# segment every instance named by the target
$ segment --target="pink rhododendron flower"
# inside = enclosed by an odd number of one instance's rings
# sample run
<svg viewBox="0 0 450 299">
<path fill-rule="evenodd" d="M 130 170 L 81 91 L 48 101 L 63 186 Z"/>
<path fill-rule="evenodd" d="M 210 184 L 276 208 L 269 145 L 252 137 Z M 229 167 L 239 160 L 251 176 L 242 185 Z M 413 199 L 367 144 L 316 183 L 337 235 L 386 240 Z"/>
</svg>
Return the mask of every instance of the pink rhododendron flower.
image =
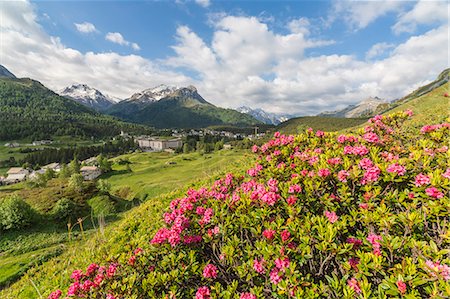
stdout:
<svg viewBox="0 0 450 299">
<path fill-rule="evenodd" d="M 443 197 L 445 195 L 435 187 L 430 187 L 425 190 L 425 191 L 428 196 L 438 199 Z"/>
<path fill-rule="evenodd" d="M 373 162 L 368 158 L 364 158 L 360 160 L 359 165 L 362 169 L 367 169 L 374 166 Z"/>
<path fill-rule="evenodd" d="M 410 109 L 408 109 L 404 111 L 405 114 L 410 117 L 413 116 L 413 111 Z"/>
<path fill-rule="evenodd" d="M 361 291 L 361 289 L 359 283 L 355 278 L 351 278 L 351 279 L 347 281 L 348 286 L 355 291 L 358 295 Z"/>
<path fill-rule="evenodd" d="M 76 281 L 77 282 L 72 283 L 69 287 L 67 294 L 69 296 L 73 296 L 77 295 L 78 291 L 82 288 L 81 287 L 80 283 Z"/>
<path fill-rule="evenodd" d="M 297 202 L 298 198 L 294 196 L 290 195 L 292 196 L 289 196 L 286 200 L 289 205 L 293 205 Z"/>
<path fill-rule="evenodd" d="M 440 261 L 432 262 L 431 260 L 427 260 L 425 264 L 431 271 L 430 270 L 430 275 L 433 277 L 441 276 L 443 279 L 447 281 L 450 280 L 450 267 L 447 265 L 442 265 L 441 266 Z"/>
<path fill-rule="evenodd" d="M 266 192 L 261 198 L 262 201 L 270 206 L 272 206 L 277 202 L 280 197 L 280 195 L 273 192 Z"/>
<path fill-rule="evenodd" d="M 348 171 L 344 170 L 340 170 L 342 171 L 339 171 L 337 177 L 338 175 L 338 180 L 342 182 L 347 182 L 347 179 L 349 176 L 350 175 Z"/>
<path fill-rule="evenodd" d="M 257 298 L 256 295 L 249 293 L 243 293 L 240 295 L 240 299 L 255 299 Z"/>
<path fill-rule="evenodd" d="M 281 281 L 281 277 L 279 275 L 278 270 L 279 269 L 275 268 L 270 272 L 270 279 L 273 284 L 277 284 Z"/>
<path fill-rule="evenodd" d="M 358 265 L 360 260 L 358 259 L 360 258 L 350 258 L 349 261 L 350 266 L 356 270 L 357 270 L 357 265 Z"/>
<path fill-rule="evenodd" d="M 113 263 L 114 264 L 110 264 L 106 272 L 107 276 L 110 277 L 114 276 L 118 266 L 117 264 Z"/>
<path fill-rule="evenodd" d="M 70 278 L 76 281 L 80 281 L 80 280 L 84 275 L 83 271 L 79 270 L 74 270 L 71 275 Z"/>
<path fill-rule="evenodd" d="M 338 165 L 342 163 L 342 159 L 338 157 L 334 157 L 336 158 L 331 158 L 327 160 L 327 163 L 331 165 Z"/>
<path fill-rule="evenodd" d="M 379 142 L 379 138 L 377 134 L 372 132 L 369 132 L 363 135 L 363 139 L 370 143 L 377 143 Z"/>
<path fill-rule="evenodd" d="M 330 212 L 329 211 L 325 211 L 324 213 L 325 215 L 331 223 L 333 223 L 337 221 L 339 217 L 338 217 L 334 211 Z"/>
<path fill-rule="evenodd" d="M 391 164 L 386 168 L 387 172 L 392 173 L 396 173 L 401 176 L 405 174 L 406 172 L 406 171 L 405 167 L 400 165 L 396 163 L 392 164 Z"/>
<path fill-rule="evenodd" d="M 210 297 L 210 291 L 208 287 L 204 286 L 203 286 L 199 288 L 198 289 L 196 293 L 196 299 L 209 299 Z"/>
<path fill-rule="evenodd" d="M 278 269 L 284 271 L 284 269 L 289 267 L 290 263 L 289 258 L 283 258 L 285 259 L 278 258 L 275 260 L 275 264 Z"/>
<path fill-rule="evenodd" d="M 87 267 L 86 274 L 84 275 L 88 276 L 92 275 L 99 267 L 97 264 L 93 263 L 91 264 Z"/>
<path fill-rule="evenodd" d="M 318 176 L 321 177 L 326 177 L 330 175 L 331 173 L 329 169 L 325 168 L 323 169 L 319 169 L 318 172 Z"/>
<path fill-rule="evenodd" d="M 317 130 L 316 135 L 318 137 L 323 137 L 325 133 L 323 131 L 319 130 Z"/>
<path fill-rule="evenodd" d="M 449 179 L 450 181 L 450 168 L 447 168 L 445 172 L 445 173 L 442 174 L 443 177 Z"/>
<path fill-rule="evenodd" d="M 428 176 L 421 173 L 415 177 L 415 184 L 418 188 L 419 187 L 423 185 L 426 185 L 430 183 L 430 178 Z"/>
<path fill-rule="evenodd" d="M 53 292 L 46 298 L 51 299 L 59 299 L 62 294 L 61 290 L 57 290 Z"/>
<path fill-rule="evenodd" d="M 291 235 L 289 231 L 285 230 L 284 229 L 281 233 L 281 238 L 283 242 L 285 242 L 289 239 Z"/>
<path fill-rule="evenodd" d="M 257 152 L 259 148 L 258 147 L 257 145 L 253 145 L 252 148 L 252 152 L 255 153 Z"/>
<path fill-rule="evenodd" d="M 344 143 L 346 140 L 346 136 L 344 135 L 339 135 L 337 139 L 338 142 L 340 143 Z"/>
<path fill-rule="evenodd" d="M 266 261 L 262 258 L 259 262 L 257 259 L 254 259 L 253 266 L 254 270 L 258 273 L 260 274 L 264 274 L 265 272 L 264 266 L 265 262 Z"/>
<path fill-rule="evenodd" d="M 204 268 L 203 273 L 203 277 L 208 278 L 216 278 L 217 276 L 217 267 L 212 264 L 207 264 Z"/>
<path fill-rule="evenodd" d="M 275 231 L 270 229 L 267 229 L 263 231 L 263 235 L 266 239 L 271 240 L 273 239 L 275 235 Z"/>
<path fill-rule="evenodd" d="M 137 248 L 134 250 L 134 254 L 137 255 L 143 252 L 143 249 L 141 248 Z"/>
<path fill-rule="evenodd" d="M 401 280 L 398 280 L 396 283 L 398 289 L 401 294 L 404 294 L 406 291 L 407 287 L 406 283 Z"/>
<path fill-rule="evenodd" d="M 364 185 L 368 183 L 369 182 L 376 182 L 378 179 L 381 172 L 379 168 L 377 166 L 373 166 L 366 169 L 365 173 L 363 174 L 363 178 L 361 182 Z"/>
<path fill-rule="evenodd" d="M 302 190 L 301 186 L 297 184 L 292 184 L 294 185 L 289 186 L 289 188 L 288 192 L 292 194 L 293 193 L 300 193 Z"/>
<path fill-rule="evenodd" d="M 381 256 L 381 252 L 380 248 L 381 246 L 379 242 L 382 238 L 381 236 L 371 233 L 370 233 L 367 238 L 368 241 L 372 244 L 373 248 L 373 252 L 376 256 L 377 255 Z"/>
<path fill-rule="evenodd" d="M 360 203 L 359 206 L 359 208 L 364 209 L 364 210 L 369 208 L 369 207 L 368 203 Z"/>
</svg>

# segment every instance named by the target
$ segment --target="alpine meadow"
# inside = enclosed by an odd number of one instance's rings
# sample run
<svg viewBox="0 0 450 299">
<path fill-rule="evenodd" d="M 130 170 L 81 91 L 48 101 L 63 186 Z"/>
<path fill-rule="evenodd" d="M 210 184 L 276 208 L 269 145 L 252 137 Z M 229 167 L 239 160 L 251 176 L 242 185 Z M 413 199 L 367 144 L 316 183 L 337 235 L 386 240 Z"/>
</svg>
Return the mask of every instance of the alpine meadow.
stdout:
<svg viewBox="0 0 450 299">
<path fill-rule="evenodd" d="M 448 1 L 433 0 L 219 1 L 215 0 L 121 1 L 22 1 L 0 1 L 0 238 L 0 299 L 164 299 L 187 298 L 203 299 L 386 298 L 450 298 L 450 90 Z"/>
</svg>

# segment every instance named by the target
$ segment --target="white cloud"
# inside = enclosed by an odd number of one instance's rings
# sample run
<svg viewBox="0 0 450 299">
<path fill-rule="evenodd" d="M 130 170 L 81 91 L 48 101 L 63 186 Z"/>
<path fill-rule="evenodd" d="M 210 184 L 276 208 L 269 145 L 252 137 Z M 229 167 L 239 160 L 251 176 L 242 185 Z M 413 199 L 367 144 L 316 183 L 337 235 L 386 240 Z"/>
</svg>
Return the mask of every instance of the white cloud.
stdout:
<svg viewBox="0 0 450 299">
<path fill-rule="evenodd" d="M 196 3 L 201 6 L 207 8 L 205 7 L 209 7 L 211 3 L 210 4 L 210 0 L 195 0 Z"/>
<path fill-rule="evenodd" d="M 406 42 L 397 46 L 387 43 L 380 43 L 372 47 L 367 54 L 368 58 L 375 59 L 367 61 L 348 55 L 325 55 L 317 57 L 304 57 L 304 49 L 328 45 L 332 41 L 316 40 L 305 36 L 304 28 L 309 25 L 305 22 L 287 24 L 292 33 L 286 34 L 276 34 L 255 17 L 244 17 L 224 16 L 216 21 L 212 41 L 208 44 L 197 34 L 185 26 L 179 27 L 177 33 L 177 43 L 173 48 L 177 54 L 166 61 L 170 65 L 188 68 L 198 73 L 201 79 L 199 85 L 206 98 L 216 104 L 231 107 L 246 105 L 262 108 L 274 112 L 288 112 L 302 114 L 315 114 L 321 111 L 341 108 L 349 104 L 354 104 L 370 96 L 378 96 L 391 100 L 403 96 L 427 80 L 432 79 L 447 66 L 447 27 L 443 26 L 430 31 L 423 35 L 410 37 Z"/>
<path fill-rule="evenodd" d="M 82 22 L 84 23 L 74 23 L 75 26 L 77 30 L 78 31 L 82 33 L 89 33 L 98 32 L 98 31 L 95 26 L 91 23 L 87 22 Z"/>
<path fill-rule="evenodd" d="M 108 32 L 105 37 L 105 39 L 111 42 L 124 46 L 130 46 L 135 50 L 140 50 L 140 46 L 136 43 L 132 43 L 124 39 L 124 38 L 121 33 L 115 32 Z"/>
<path fill-rule="evenodd" d="M 128 97 L 134 92 L 163 83 L 179 85 L 197 84 L 193 80 L 179 73 L 168 70 L 163 66 L 137 55 L 121 55 L 113 52 L 103 53 L 88 52 L 84 53 L 66 46 L 56 37 L 49 36 L 37 22 L 37 17 L 32 5 L 26 2 L 8 1 L 3 3 L 0 12 L 0 29 L 2 41 L 0 51 L 0 64 L 5 66 L 18 77 L 28 77 L 38 80 L 53 90 L 57 90 L 74 83 L 86 83 L 109 94 L 123 98 Z"/>
<path fill-rule="evenodd" d="M 450 5 L 447 1 L 426 1 L 422 0 L 415 4 L 413 9 L 405 13 L 400 15 L 398 22 L 391 29 L 397 34 L 404 32 L 411 33 L 415 31 L 418 25 L 425 24 L 448 23 L 449 19 Z"/>
<path fill-rule="evenodd" d="M 310 34 L 310 28 L 309 30 L 310 24 L 310 23 L 308 19 L 304 17 L 297 19 L 295 19 L 289 22 L 287 26 L 289 30 L 293 33 L 300 33 L 306 36 Z"/>
<path fill-rule="evenodd" d="M 408 4 L 406 1 L 380 0 L 374 1 L 357 1 L 339 0 L 334 2 L 334 5 L 330 16 L 328 22 L 331 23 L 338 19 L 342 18 L 352 30 L 359 30 L 364 28 L 377 19 L 391 12 L 399 12 L 404 6 Z"/>
<path fill-rule="evenodd" d="M 386 51 L 395 47 L 395 45 L 391 43 L 382 42 L 374 45 L 367 51 L 366 56 L 367 59 L 371 59 L 379 56 L 385 53 L 386 53 Z"/>
</svg>

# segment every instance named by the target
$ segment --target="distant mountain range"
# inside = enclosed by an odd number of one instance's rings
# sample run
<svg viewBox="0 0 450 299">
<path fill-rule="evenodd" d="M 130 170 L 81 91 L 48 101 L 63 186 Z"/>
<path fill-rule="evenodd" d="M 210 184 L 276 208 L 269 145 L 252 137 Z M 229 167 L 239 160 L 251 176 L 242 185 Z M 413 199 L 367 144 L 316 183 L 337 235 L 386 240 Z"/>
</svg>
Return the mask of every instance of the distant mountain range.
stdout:
<svg viewBox="0 0 450 299">
<path fill-rule="evenodd" d="M 341 110 L 321 113 L 317 116 L 328 117 L 351 118 L 360 118 L 369 117 L 375 114 L 379 111 L 383 110 L 383 107 L 387 109 L 389 102 L 383 99 L 376 97 L 370 97 L 366 99 L 355 105 L 351 105 Z"/>
<path fill-rule="evenodd" d="M 294 117 L 294 116 L 286 114 L 279 114 L 271 113 L 267 112 L 262 109 L 258 108 L 257 109 L 253 109 L 247 106 L 242 106 L 235 109 L 238 111 L 252 116 L 256 119 L 266 124 L 278 125 L 279 124 L 289 119 Z"/>
<path fill-rule="evenodd" d="M 54 136 L 69 135 L 87 137 L 95 136 L 99 137 L 114 136 L 119 134 L 121 130 L 143 134 L 152 132 L 149 128 L 134 124 L 126 123 L 110 116 L 101 114 L 72 100 L 54 93 L 39 82 L 28 78 L 17 78 L 2 66 L 0 78 L 0 140 L 9 140 L 27 138 L 36 140 L 50 138 Z"/>
<path fill-rule="evenodd" d="M 69 98 L 83 105 L 94 109 L 98 111 L 103 111 L 107 109 L 121 100 L 104 94 L 98 90 L 94 88 L 92 88 L 85 84 L 74 84 L 65 88 L 59 92 L 58 91 L 59 95 Z"/>
<path fill-rule="evenodd" d="M 122 101 L 110 107 L 106 112 L 107 113 L 132 122 L 144 124 L 158 128 L 200 128 L 215 125 L 228 125 L 247 126 L 262 123 L 251 116 L 232 109 L 226 109 L 215 106 L 204 99 L 198 92 L 194 86 L 180 87 L 161 85 L 134 94 L 129 98 Z"/>
</svg>

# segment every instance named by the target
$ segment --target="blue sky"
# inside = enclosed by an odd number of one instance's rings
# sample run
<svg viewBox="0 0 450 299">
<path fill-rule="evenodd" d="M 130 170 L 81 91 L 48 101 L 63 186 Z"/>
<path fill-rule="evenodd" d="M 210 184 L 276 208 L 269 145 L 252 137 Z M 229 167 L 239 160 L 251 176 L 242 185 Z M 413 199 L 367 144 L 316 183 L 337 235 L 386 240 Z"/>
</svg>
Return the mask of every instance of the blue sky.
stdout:
<svg viewBox="0 0 450 299">
<path fill-rule="evenodd" d="M 392 100 L 431 80 L 448 65 L 448 3 L 443 1 L 263 1 L 167 0 L 162 1 L 40 1 L 2 2 L 1 37 L 3 41 L 0 62 L 17 75 L 39 80 L 54 90 L 58 90 L 72 83 L 85 83 L 111 95 L 127 98 L 134 92 L 160 84 L 185 85 L 194 83 L 206 100 L 223 107 L 235 107 L 246 105 L 274 112 L 310 115 L 326 110 L 338 109 L 360 101 L 369 96 L 378 96 Z"/>
</svg>

